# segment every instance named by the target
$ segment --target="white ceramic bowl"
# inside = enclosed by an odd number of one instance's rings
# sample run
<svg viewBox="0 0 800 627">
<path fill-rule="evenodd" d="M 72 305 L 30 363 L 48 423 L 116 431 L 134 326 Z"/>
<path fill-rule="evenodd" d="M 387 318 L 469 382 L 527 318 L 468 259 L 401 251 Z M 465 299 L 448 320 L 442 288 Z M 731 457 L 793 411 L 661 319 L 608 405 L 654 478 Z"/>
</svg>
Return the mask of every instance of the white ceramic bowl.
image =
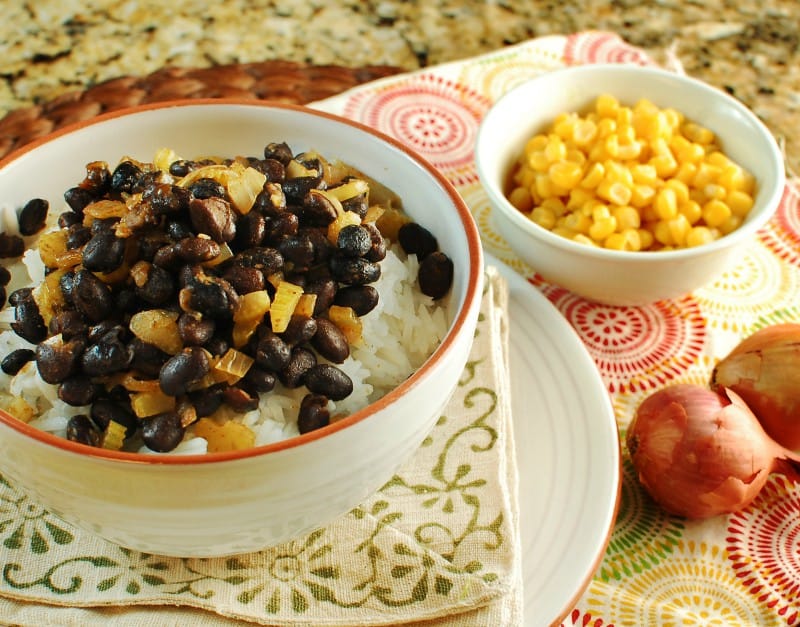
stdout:
<svg viewBox="0 0 800 627">
<path fill-rule="evenodd" d="M 0 471 L 59 516 L 119 544 L 150 553 L 184 556 L 215 556 L 255 550 L 295 537 L 342 515 L 382 485 L 423 440 L 454 389 L 470 350 L 482 289 L 482 254 L 478 233 L 467 207 L 444 177 L 401 144 L 355 123 L 304 108 L 252 102 L 189 101 L 148 106 L 111 114 L 44 138 L 0 162 L 0 202 L 18 206 L 34 196 L 48 198 L 55 210 L 62 206 L 62 192 L 83 178 L 85 163 L 100 159 L 115 164 L 124 154 L 150 162 L 157 149 L 168 146 L 181 155 L 260 155 L 268 141 L 287 141 L 295 152 L 314 149 L 329 158 L 341 158 L 399 193 L 409 214 L 436 234 L 441 248 L 454 260 L 455 274 L 452 292 L 452 324 L 444 341 L 420 369 L 380 401 L 332 425 L 286 441 L 245 451 L 191 456 L 149 456 L 91 448 L 42 432 L 0 412 Z"/>
<path fill-rule="evenodd" d="M 659 69 L 630 65 L 611 64 L 579 66 L 545 73 L 516 87 L 497 101 L 483 119 L 477 139 L 475 155 L 479 176 L 491 203 L 494 223 L 515 253 L 545 279 L 593 301 L 618 305 L 640 305 L 680 296 L 708 282 L 721 273 L 776 210 L 784 188 L 784 169 L 782 155 L 772 135 L 750 110 L 723 92 L 697 80 Z M 598 96 L 607 93 L 613 95 L 623 104 L 630 106 L 645 97 L 660 107 L 673 107 L 688 118 L 714 131 L 725 153 L 754 175 L 758 182 L 755 203 L 742 227 L 710 244 L 690 249 L 653 252 L 614 251 L 580 244 L 554 234 L 531 221 L 511 204 L 504 194 L 504 187 L 511 168 L 529 138 L 547 128 L 560 112 L 585 112 Z"/>
</svg>

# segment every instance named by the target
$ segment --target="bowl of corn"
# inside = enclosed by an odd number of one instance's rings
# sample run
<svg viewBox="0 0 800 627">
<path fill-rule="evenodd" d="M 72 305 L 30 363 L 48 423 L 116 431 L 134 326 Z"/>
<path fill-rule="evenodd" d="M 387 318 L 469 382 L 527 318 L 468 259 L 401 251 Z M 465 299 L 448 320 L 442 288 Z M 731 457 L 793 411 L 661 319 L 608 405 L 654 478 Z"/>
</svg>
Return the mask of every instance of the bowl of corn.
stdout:
<svg viewBox="0 0 800 627">
<path fill-rule="evenodd" d="M 482 120 L 474 152 L 478 173 L 492 206 L 492 220 L 513 251 L 544 279 L 593 301 L 614 305 L 641 305 L 681 296 L 708 283 L 722 273 L 778 208 L 785 182 L 782 154 L 770 132 L 750 110 L 729 95 L 700 81 L 660 69 L 632 65 L 612 64 L 573 67 L 546 73 L 521 84 L 499 99 Z"/>
</svg>

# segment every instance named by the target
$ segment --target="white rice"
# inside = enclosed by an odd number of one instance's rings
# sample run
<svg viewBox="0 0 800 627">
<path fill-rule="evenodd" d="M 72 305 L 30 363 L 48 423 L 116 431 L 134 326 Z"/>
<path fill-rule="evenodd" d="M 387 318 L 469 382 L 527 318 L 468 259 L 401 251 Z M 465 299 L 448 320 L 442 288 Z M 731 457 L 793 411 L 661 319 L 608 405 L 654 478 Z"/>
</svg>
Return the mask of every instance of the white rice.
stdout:
<svg viewBox="0 0 800 627">
<path fill-rule="evenodd" d="M 353 393 L 344 400 L 328 403 L 332 415 L 348 415 L 376 400 L 395 387 L 418 369 L 443 339 L 449 327 L 446 300 L 434 301 L 420 292 L 416 280 L 419 265 L 415 255 L 406 257 L 396 244 L 381 264 L 381 278 L 374 284 L 380 295 L 379 303 L 374 310 L 362 317 L 363 339 L 359 345 L 351 347 L 351 355 L 339 366 L 353 381 Z M 36 415 L 28 424 L 65 438 L 69 416 L 89 412 L 90 407 L 72 407 L 57 399 L 56 386 L 45 383 L 40 377 L 34 362 L 30 362 L 14 378 L 0 372 L 0 405 L 5 406 L 15 397 L 21 397 L 36 410 Z M 278 441 L 297 435 L 297 416 L 301 399 L 307 392 L 306 387 L 290 390 L 278 384 L 274 391 L 261 395 L 258 409 L 234 417 L 254 431 L 256 446 Z M 21 261 L 10 267 L 13 278 L 8 292 L 25 285 L 37 286 L 44 280 L 44 267 L 36 250 L 27 250 Z M 13 307 L 7 306 L 0 313 L 0 339 L 0 359 L 16 348 L 35 348 L 7 327 L 14 318 Z M 207 452 L 207 442 L 195 436 L 190 426 L 182 443 L 168 454 L 201 454 Z M 132 447 L 142 453 L 155 453 L 139 442 Z M 6 223 L 6 212 L 0 206 L 0 218 Z"/>
</svg>

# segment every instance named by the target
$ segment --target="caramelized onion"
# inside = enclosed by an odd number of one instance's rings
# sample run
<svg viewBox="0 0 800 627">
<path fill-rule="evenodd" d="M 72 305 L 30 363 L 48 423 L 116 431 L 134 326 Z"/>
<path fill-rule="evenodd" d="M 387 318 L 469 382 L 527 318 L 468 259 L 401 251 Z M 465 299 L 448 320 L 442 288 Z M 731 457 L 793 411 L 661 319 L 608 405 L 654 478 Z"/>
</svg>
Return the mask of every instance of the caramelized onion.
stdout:
<svg viewBox="0 0 800 627">
<path fill-rule="evenodd" d="M 724 396 L 700 386 L 679 383 L 656 392 L 641 403 L 627 433 L 626 442 L 640 481 L 656 502 L 672 514 L 698 519 L 737 511 L 749 505 L 759 492 L 772 472 L 781 472 L 797 480 L 800 467 L 800 457 L 784 448 L 768 436 L 754 415 L 740 397 L 730 390 L 724 390 Z"/>
</svg>

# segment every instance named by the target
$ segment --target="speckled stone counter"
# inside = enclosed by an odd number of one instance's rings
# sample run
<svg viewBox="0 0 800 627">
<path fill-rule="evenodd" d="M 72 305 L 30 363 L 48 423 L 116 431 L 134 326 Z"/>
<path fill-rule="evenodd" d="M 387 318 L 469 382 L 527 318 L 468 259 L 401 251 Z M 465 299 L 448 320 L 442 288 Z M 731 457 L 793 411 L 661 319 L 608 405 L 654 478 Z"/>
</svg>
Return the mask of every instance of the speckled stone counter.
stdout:
<svg viewBox="0 0 800 627">
<path fill-rule="evenodd" d="M 540 35 L 594 29 L 614 31 L 667 66 L 682 66 L 685 72 L 728 91 L 758 113 L 785 147 L 789 172 L 800 173 L 800 144 L 796 131 L 800 117 L 800 5 L 794 0 L 660 0 L 656 2 L 633 0 L 537 0 L 396 1 L 340 2 L 332 0 L 229 0 L 217 3 L 195 0 L 164 2 L 156 0 L 2 0 L 0 10 L 0 114 L 123 75 L 140 76 L 166 66 L 195 67 L 273 59 L 351 66 L 384 64 L 413 69 L 474 55 Z"/>
</svg>

